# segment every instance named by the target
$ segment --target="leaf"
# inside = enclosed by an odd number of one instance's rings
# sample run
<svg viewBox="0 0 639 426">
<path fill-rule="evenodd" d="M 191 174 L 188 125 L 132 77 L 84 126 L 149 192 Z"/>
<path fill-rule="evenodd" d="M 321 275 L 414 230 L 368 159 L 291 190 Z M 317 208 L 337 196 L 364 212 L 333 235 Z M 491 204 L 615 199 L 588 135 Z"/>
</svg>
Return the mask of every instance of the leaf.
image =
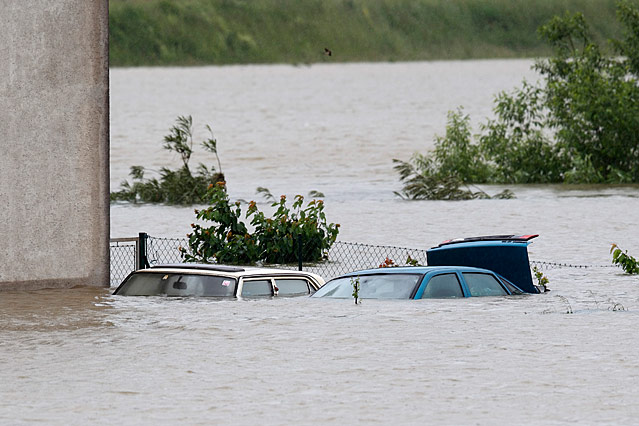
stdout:
<svg viewBox="0 0 639 426">
<path fill-rule="evenodd" d="M 617 248 L 613 251 L 613 257 L 615 260 L 618 259 L 622 252 L 621 249 Z"/>
<path fill-rule="evenodd" d="M 266 199 L 264 200 L 270 201 L 274 203 L 276 202 L 276 200 L 272 193 L 271 194 L 270 190 L 264 187 L 257 187 L 256 192 L 256 194 L 260 194 Z"/>
<path fill-rule="evenodd" d="M 145 170 L 143 166 L 131 166 L 129 175 L 134 179 L 141 180 L 144 178 L 144 174 Z"/>
</svg>

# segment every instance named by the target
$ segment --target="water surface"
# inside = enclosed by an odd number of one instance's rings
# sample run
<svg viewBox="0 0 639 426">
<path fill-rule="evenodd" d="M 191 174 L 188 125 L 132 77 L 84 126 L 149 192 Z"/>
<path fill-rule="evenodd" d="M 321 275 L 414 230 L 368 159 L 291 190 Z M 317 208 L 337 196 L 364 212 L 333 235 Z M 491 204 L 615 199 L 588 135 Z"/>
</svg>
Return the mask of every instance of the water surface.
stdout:
<svg viewBox="0 0 639 426">
<path fill-rule="evenodd" d="M 565 267 L 546 270 L 552 291 L 539 296 L 416 301 L 366 301 L 358 307 L 351 301 L 300 299 L 241 301 L 115 297 L 109 289 L 83 289 L 1 293 L 0 307 L 0 424 L 103 424 L 343 424 L 347 423 L 410 424 L 635 424 L 639 411 L 635 396 L 639 393 L 639 279 L 610 266 L 609 246 L 613 241 L 638 256 L 639 191 L 634 187 L 515 186 L 516 200 L 430 201 L 406 202 L 392 195 L 400 187 L 390 161 L 432 147 L 435 135 L 443 134 L 447 111 L 462 104 L 477 123 L 491 114 L 492 96 L 517 85 L 523 78 L 534 80 L 530 61 L 447 61 L 427 63 L 320 65 L 310 67 L 262 66 L 115 69 L 111 71 L 111 186 L 116 189 L 131 165 L 178 167 L 179 158 L 161 150 L 162 138 L 178 114 L 193 114 L 197 141 L 205 137 L 204 122 L 214 127 L 232 198 L 254 199 L 256 186 L 267 186 L 275 195 L 323 191 L 329 220 L 341 224 L 340 240 L 426 249 L 448 238 L 497 233 L 537 233 L 541 235 L 530 247 L 531 259 L 590 267 Z M 192 207 L 112 205 L 111 236 L 132 236 L 143 231 L 159 237 L 184 236 L 194 219 Z M 213 164 L 214 159 L 197 151 L 192 161 Z M 487 187 L 488 192 L 500 192 L 504 187 Z"/>
</svg>

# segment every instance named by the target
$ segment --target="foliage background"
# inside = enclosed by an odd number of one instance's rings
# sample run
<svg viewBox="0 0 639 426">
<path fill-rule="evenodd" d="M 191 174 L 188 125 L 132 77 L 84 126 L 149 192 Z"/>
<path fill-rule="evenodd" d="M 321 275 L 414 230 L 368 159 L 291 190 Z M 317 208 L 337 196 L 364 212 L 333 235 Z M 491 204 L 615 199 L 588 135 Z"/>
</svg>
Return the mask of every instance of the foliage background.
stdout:
<svg viewBox="0 0 639 426">
<path fill-rule="evenodd" d="M 312 63 L 330 60 L 344 62 L 527 57 L 546 56 L 552 51 L 535 35 L 537 28 L 554 16 L 566 12 L 582 12 L 590 24 L 595 42 L 620 35 L 620 27 L 615 18 L 615 2 L 610 0 L 298 0 L 110 0 L 110 60 L 112 66 L 274 63 Z M 323 53 L 326 46 L 334 53 L 330 58 Z"/>
</svg>

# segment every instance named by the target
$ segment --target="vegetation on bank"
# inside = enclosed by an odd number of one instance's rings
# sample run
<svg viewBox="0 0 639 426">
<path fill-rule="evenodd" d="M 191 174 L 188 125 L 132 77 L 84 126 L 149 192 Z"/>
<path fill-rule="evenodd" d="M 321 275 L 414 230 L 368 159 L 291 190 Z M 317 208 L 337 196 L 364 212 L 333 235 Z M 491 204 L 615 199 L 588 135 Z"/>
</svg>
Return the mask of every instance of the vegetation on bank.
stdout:
<svg viewBox="0 0 639 426">
<path fill-rule="evenodd" d="M 215 166 L 208 167 L 201 163 L 197 166 L 197 172 L 193 173 L 189 166 L 189 162 L 193 151 L 193 124 L 191 116 L 178 116 L 175 125 L 171 127 L 169 134 L 165 136 L 163 148 L 179 154 L 183 164 L 181 168 L 174 170 L 164 167 L 159 170 L 160 178 L 145 178 L 145 169 L 141 166 L 132 166 L 130 174 L 132 178 L 132 184 L 127 181 L 122 182 L 120 190 L 110 194 L 111 201 L 148 202 L 147 203 L 187 204 L 202 203 L 205 199 L 209 186 L 224 180 L 219 157 L 217 153 L 217 141 L 209 125 L 205 125 L 211 137 L 201 142 L 202 147 L 207 151 L 215 154 L 217 161 L 217 170 Z"/>
<path fill-rule="evenodd" d="M 272 217 L 267 217 L 258 207 L 254 200 L 249 203 L 245 216 L 250 222 L 254 232 L 249 232 L 247 225 L 241 220 L 242 212 L 240 201 L 230 202 L 224 181 L 208 187 L 205 200 L 209 207 L 195 211 L 197 220 L 207 223 L 203 225 L 193 223 L 187 247 L 180 247 L 180 251 L 185 262 L 252 264 L 259 262 L 277 264 L 298 262 L 300 255 L 303 262 L 314 262 L 323 260 L 328 256 L 328 251 L 335 241 L 339 232 L 339 224 L 328 223 L 324 210 L 324 202 L 320 199 L 313 199 L 304 205 L 304 197 L 297 194 L 290 208 L 287 204 L 287 198 L 283 195 L 271 204 L 275 211 Z"/>
<path fill-rule="evenodd" d="M 427 154 L 415 154 L 410 161 L 394 160 L 404 187 L 401 195 L 406 198 L 421 199 L 472 199 L 473 191 L 461 189 L 464 185 L 483 183 L 506 184 L 535 183 L 606 183 L 610 184 L 639 183 L 639 2 L 619 1 L 618 16 L 624 27 L 623 36 L 608 43 L 615 56 L 606 55 L 604 48 L 595 41 L 583 15 L 579 13 L 554 17 L 539 29 L 539 34 L 553 50 L 553 57 L 536 62 L 535 68 L 543 77 L 534 85 L 525 82 L 512 92 L 499 94 L 495 99 L 494 118 L 480 125 L 480 134 L 471 135 L 470 119 L 461 109 L 449 113 L 445 137 L 437 138 L 434 151 Z M 445 191 L 439 191 L 445 182 Z"/>
<path fill-rule="evenodd" d="M 302 0 L 109 0 L 110 60 L 112 66 L 272 63 L 313 63 L 329 60 L 342 62 L 359 61 L 391 61 L 545 56 L 551 51 L 536 35 L 535 30 L 553 16 L 569 11 L 581 11 L 591 24 L 594 40 L 599 41 L 619 35 L 619 24 L 615 21 L 614 0 Z M 330 57 L 325 54 L 325 47 L 333 51 Z"/>
</svg>

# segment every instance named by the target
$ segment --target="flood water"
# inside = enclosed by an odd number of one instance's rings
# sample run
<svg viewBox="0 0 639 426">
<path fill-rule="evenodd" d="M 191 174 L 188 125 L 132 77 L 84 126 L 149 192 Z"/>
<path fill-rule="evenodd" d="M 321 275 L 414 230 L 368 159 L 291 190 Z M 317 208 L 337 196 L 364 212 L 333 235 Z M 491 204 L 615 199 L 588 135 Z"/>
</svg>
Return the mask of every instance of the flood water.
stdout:
<svg viewBox="0 0 639 426">
<path fill-rule="evenodd" d="M 360 64 L 342 65 L 111 69 L 111 185 L 115 190 L 132 165 L 178 167 L 179 158 L 161 149 L 162 139 L 178 114 L 193 115 L 197 142 L 205 137 L 204 124 L 210 124 L 217 136 L 220 156 L 232 199 L 254 199 L 256 186 L 268 187 L 276 195 L 323 191 L 329 220 L 341 224 L 340 241 L 428 248 L 448 238 L 499 233 L 541 234 L 529 248 L 531 259 L 572 265 L 546 270 L 552 292 L 522 297 L 416 301 L 367 301 L 356 307 L 352 301 L 301 299 L 242 301 L 113 297 L 110 289 L 83 289 L 1 293 L 0 306 L 0 424 L 115 424 L 344 424 L 348 423 L 407 424 L 636 424 L 639 413 L 639 279 L 610 266 L 609 246 L 613 241 L 638 256 L 639 189 L 635 187 L 584 187 L 538 186 L 510 187 L 518 197 L 513 200 L 478 200 L 458 202 L 402 201 L 392 194 L 400 188 L 391 160 L 433 147 L 433 137 L 444 132 L 447 111 L 462 104 L 477 124 L 490 114 L 494 94 L 516 86 L 522 79 L 535 80 L 530 61 L 449 61 L 426 63 Z M 123 237 L 145 232 L 158 237 L 184 236 L 194 218 L 191 208 L 118 204 L 112 206 L 111 236 Z M 214 159 L 198 150 L 190 161 L 213 164 Z M 499 192 L 503 187 L 486 187 L 487 193 Z"/>
</svg>

